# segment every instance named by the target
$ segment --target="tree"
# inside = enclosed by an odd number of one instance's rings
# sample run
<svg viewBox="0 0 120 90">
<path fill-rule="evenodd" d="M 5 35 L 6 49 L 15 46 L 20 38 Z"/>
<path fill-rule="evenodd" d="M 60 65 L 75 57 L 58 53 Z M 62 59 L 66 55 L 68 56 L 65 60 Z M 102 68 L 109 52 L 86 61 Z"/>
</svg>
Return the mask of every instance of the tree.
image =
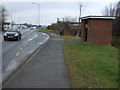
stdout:
<svg viewBox="0 0 120 90">
<path fill-rule="evenodd" d="M 117 5 L 116 13 L 116 17 L 118 17 L 119 19 L 120 15 L 120 0 Z"/>
<path fill-rule="evenodd" d="M 77 28 L 72 28 L 74 27 L 70 25 L 74 25 L 71 23 L 76 22 L 77 22 L 77 17 L 73 17 L 67 16 L 63 18 L 63 22 L 60 23 L 62 28 L 64 28 L 64 30 L 65 30 L 71 34 L 72 35 L 76 35 L 78 30 L 78 28 L 76 29 Z"/>
<path fill-rule="evenodd" d="M 112 45 L 118 48 L 120 48 L 120 1 L 119 1 L 116 6 L 116 12 L 115 13 L 116 19 L 113 24 L 113 28 L 112 35 L 113 39 L 112 37 Z"/>
<path fill-rule="evenodd" d="M 0 5 L 0 31 L 2 31 L 2 9 Z"/>
<path fill-rule="evenodd" d="M 2 27 L 2 31 L 4 31 L 4 24 L 8 14 L 6 8 L 2 5 L 0 5 L 0 24 Z"/>
<path fill-rule="evenodd" d="M 113 23 L 112 36 L 112 45 L 118 48 L 120 48 L 120 1 L 117 2 L 117 3 L 113 5 L 114 4 L 110 4 L 110 5 L 105 7 L 104 12 L 104 14 L 102 15 L 109 16 L 115 16 L 116 18 Z"/>
<path fill-rule="evenodd" d="M 76 17 L 67 16 L 63 18 L 64 20 L 64 22 L 76 22 L 77 21 L 77 17 Z"/>
<path fill-rule="evenodd" d="M 103 13 L 104 16 L 115 16 L 116 12 L 116 5 L 110 4 L 110 5 L 105 7 Z"/>
</svg>

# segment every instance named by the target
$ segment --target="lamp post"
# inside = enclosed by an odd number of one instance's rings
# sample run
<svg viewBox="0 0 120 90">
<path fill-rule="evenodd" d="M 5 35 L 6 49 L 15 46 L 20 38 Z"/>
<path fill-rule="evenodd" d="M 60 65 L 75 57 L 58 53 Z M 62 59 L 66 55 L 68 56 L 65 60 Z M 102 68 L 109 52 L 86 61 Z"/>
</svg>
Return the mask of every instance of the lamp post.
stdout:
<svg viewBox="0 0 120 90">
<path fill-rule="evenodd" d="M 12 21 L 13 23 L 12 12 L 12 8 L 11 10 L 11 27 L 13 27 Z"/>
<path fill-rule="evenodd" d="M 79 17 L 79 21 L 80 23 L 81 15 L 81 11 L 82 5 L 80 5 L 80 12 Z"/>
<path fill-rule="evenodd" d="M 79 19 L 79 28 L 77 36 L 79 36 L 81 31 L 81 12 L 82 4 L 80 4 L 80 8 Z"/>
<path fill-rule="evenodd" d="M 64 35 L 64 18 L 60 18 L 63 19 L 61 29 L 60 34 L 63 35 Z"/>
<path fill-rule="evenodd" d="M 38 26 L 40 26 L 40 4 L 32 2 L 32 4 L 38 5 Z"/>
</svg>

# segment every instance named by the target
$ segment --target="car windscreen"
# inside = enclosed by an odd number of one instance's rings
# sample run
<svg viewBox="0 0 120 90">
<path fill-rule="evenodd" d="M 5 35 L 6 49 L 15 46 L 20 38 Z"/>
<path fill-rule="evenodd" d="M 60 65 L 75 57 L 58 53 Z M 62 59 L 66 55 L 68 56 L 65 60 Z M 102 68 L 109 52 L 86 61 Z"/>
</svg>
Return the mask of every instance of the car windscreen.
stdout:
<svg viewBox="0 0 120 90">
<path fill-rule="evenodd" d="M 8 29 L 7 32 L 18 32 L 18 30 L 16 29 Z"/>
</svg>

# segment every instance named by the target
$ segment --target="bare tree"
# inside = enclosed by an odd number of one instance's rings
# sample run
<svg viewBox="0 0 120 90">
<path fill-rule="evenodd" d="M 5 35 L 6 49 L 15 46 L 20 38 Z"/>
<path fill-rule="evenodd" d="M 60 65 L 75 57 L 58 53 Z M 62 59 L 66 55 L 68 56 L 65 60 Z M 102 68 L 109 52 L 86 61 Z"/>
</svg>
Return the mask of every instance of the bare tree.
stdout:
<svg viewBox="0 0 120 90">
<path fill-rule="evenodd" d="M 105 7 L 103 11 L 103 15 L 106 16 L 115 16 L 116 12 L 116 5 L 110 4 L 110 5 Z"/>
<path fill-rule="evenodd" d="M 112 36 L 112 45 L 118 48 L 120 48 L 120 1 L 117 2 L 117 3 L 113 5 L 114 4 L 110 4 L 110 5 L 105 7 L 103 14 L 103 15 L 108 16 L 115 16 L 116 18 L 113 23 Z"/>
<path fill-rule="evenodd" d="M 6 8 L 2 5 L 0 5 L 0 24 L 2 27 L 2 31 L 4 31 L 4 24 L 8 14 Z"/>
<path fill-rule="evenodd" d="M 116 6 L 116 14 L 115 12 L 116 19 L 113 24 L 113 27 L 112 38 L 113 36 L 112 41 L 112 45 L 118 48 L 120 48 L 120 1 L 119 1 Z"/>
<path fill-rule="evenodd" d="M 61 22 L 61 26 L 64 30 L 68 32 L 72 35 L 76 35 L 77 34 L 77 30 L 79 30 L 75 28 L 71 28 L 73 27 L 73 23 L 76 23 L 78 18 L 76 17 L 67 16 L 63 18 L 63 22 Z"/>
<path fill-rule="evenodd" d="M 0 5 L 0 31 L 2 31 L 2 7 Z"/>
<path fill-rule="evenodd" d="M 64 22 L 76 22 L 77 21 L 77 17 L 66 16 L 65 18 L 64 16 Z"/>
<path fill-rule="evenodd" d="M 117 5 L 116 13 L 116 17 L 120 17 L 120 0 Z"/>
<path fill-rule="evenodd" d="M 69 27 L 70 23 L 75 22 L 77 22 L 77 17 L 73 17 L 67 16 L 63 18 L 63 25 L 64 29 L 69 30 L 71 29 Z"/>
</svg>

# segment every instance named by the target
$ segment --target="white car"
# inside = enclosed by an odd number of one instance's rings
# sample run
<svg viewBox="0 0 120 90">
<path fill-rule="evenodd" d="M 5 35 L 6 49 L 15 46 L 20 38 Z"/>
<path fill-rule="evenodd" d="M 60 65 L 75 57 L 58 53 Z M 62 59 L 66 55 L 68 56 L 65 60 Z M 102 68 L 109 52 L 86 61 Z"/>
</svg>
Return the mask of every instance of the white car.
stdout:
<svg viewBox="0 0 120 90">
<path fill-rule="evenodd" d="M 31 30 L 35 30 L 37 28 L 35 27 L 31 27 Z"/>
</svg>

